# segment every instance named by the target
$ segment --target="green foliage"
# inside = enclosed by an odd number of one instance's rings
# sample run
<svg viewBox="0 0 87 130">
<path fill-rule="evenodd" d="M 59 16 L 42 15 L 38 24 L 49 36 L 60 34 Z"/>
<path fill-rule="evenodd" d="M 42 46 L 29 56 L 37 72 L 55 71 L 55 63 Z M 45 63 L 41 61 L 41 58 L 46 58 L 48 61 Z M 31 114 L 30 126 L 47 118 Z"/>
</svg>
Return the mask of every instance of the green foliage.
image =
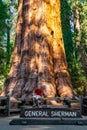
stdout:
<svg viewBox="0 0 87 130">
<path fill-rule="evenodd" d="M 7 27 L 6 23 L 6 19 L 10 17 L 8 16 L 7 11 L 7 7 L 5 3 L 1 0 L 0 1 L 0 90 L 1 90 L 4 83 L 5 76 L 6 62 L 6 52 L 4 40 L 5 36 L 6 27 Z"/>
<path fill-rule="evenodd" d="M 4 75 L 0 75 L 0 94 L 3 89 L 5 78 L 5 76 Z"/>
<path fill-rule="evenodd" d="M 17 0 L 13 1 L 15 0 L 0 0 L 0 89 L 1 91 L 4 85 L 4 81 L 6 77 L 8 74 L 10 67 L 11 60 L 11 56 L 14 44 L 15 38 L 15 30 L 17 13 L 16 14 L 17 10 Z"/>
<path fill-rule="evenodd" d="M 74 8 L 77 8 L 79 12 L 79 17 L 80 17 L 79 21 L 80 25 L 80 30 L 75 30 L 74 35 L 74 40 L 77 44 L 77 41 L 80 41 L 80 45 L 78 46 L 77 47 L 77 59 L 78 69 L 77 67 L 78 72 L 77 74 L 78 80 L 75 81 L 79 81 L 75 83 L 78 83 L 78 87 L 75 86 L 76 89 L 77 87 L 77 91 L 80 92 L 81 92 L 81 89 L 82 91 L 84 87 L 87 87 L 87 73 L 85 73 L 85 71 L 87 72 L 84 67 L 85 62 L 86 62 L 86 66 L 87 66 L 87 62 L 85 60 L 85 59 L 87 59 L 86 47 L 87 43 L 87 36 L 86 38 L 87 34 L 87 7 L 86 9 L 87 5 L 87 1 L 83 0 L 85 1 L 81 0 L 82 1 L 78 0 L 77 1 L 77 3 L 73 2 L 76 3 L 73 5 L 77 7 Z M 84 59 L 84 61 L 82 60 L 83 59 Z"/>
<path fill-rule="evenodd" d="M 74 47 L 73 43 L 72 36 L 73 35 L 71 31 L 71 24 L 70 26 L 71 15 L 72 11 L 71 13 L 70 7 L 67 2 L 66 0 L 62 0 L 61 3 L 61 12 L 62 26 L 63 36 L 65 47 L 67 59 L 68 62 L 70 63 L 70 62 L 73 58 L 73 51 Z"/>
<path fill-rule="evenodd" d="M 81 61 L 82 56 L 79 52 L 79 48 L 77 45 L 77 41 L 80 41 L 82 49 L 84 50 L 84 56 L 87 57 L 87 0 L 61 0 L 61 16 L 62 22 L 63 36 L 65 48 L 68 65 L 69 70 L 73 86 L 76 92 L 80 94 L 81 93 L 82 93 L 84 87 L 87 87 L 87 78 L 85 75 L 83 65 Z M 6 77 L 8 74 L 10 68 L 11 56 L 14 44 L 15 38 L 15 31 L 17 15 L 17 4 L 18 0 L 0 0 L 0 89 L 1 91 L 4 85 L 4 81 Z M 75 9 L 78 9 L 80 18 L 79 23 L 80 21 L 80 31 L 74 29 L 74 17 Z"/>
<path fill-rule="evenodd" d="M 82 4 L 82 8 L 80 14 L 81 20 L 80 18 L 81 28 L 81 41 L 82 45 L 84 48 L 84 52 L 87 57 L 87 1 L 85 0 L 84 0 Z"/>
<path fill-rule="evenodd" d="M 3 0 L 0 0 L 0 46 L 1 44 L 2 39 L 3 40 L 5 32 L 6 24 L 5 20 L 9 17 L 8 16 L 6 12 L 7 12 L 7 8 L 6 4 L 1 1 Z"/>
<path fill-rule="evenodd" d="M 87 87 L 87 80 L 85 74 L 84 76 L 84 71 L 83 66 L 81 60 L 81 54 L 79 53 L 79 49 L 77 45 L 77 41 L 84 39 L 82 40 L 86 43 L 87 43 L 86 40 L 87 42 L 87 36 L 86 38 L 87 34 L 86 32 L 87 30 L 87 25 L 86 27 L 87 21 L 87 15 L 85 17 L 84 11 L 87 14 L 87 11 L 85 11 L 82 9 L 82 7 L 86 9 L 87 10 L 87 6 L 85 7 L 84 7 L 82 2 L 78 0 L 62 0 L 61 3 L 61 14 L 62 22 L 63 36 L 65 47 L 66 54 L 68 65 L 69 70 L 72 82 L 73 87 L 78 94 L 82 93 L 84 87 Z M 75 10 L 73 9 L 78 9 L 83 15 L 81 16 L 80 14 L 80 24 L 81 24 L 82 27 L 79 33 L 78 30 L 74 30 L 74 16 Z M 84 48 L 86 51 L 87 44 L 83 45 L 86 47 Z M 80 34 L 83 34 L 82 39 Z M 84 23 L 85 25 L 85 27 L 82 26 Z M 84 22 L 81 22 L 82 21 Z"/>
</svg>

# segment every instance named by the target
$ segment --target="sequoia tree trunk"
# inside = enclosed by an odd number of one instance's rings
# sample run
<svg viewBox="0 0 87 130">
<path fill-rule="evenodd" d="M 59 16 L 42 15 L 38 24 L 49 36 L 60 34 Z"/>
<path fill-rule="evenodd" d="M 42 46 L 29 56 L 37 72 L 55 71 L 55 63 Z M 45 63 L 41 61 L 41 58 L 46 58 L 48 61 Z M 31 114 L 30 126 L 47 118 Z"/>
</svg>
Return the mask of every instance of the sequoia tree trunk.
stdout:
<svg viewBox="0 0 87 130">
<path fill-rule="evenodd" d="M 64 48 L 61 26 L 60 7 L 60 0 L 19 0 L 18 9 L 18 17 L 17 26 L 16 37 L 16 41 L 13 53 L 11 68 L 7 79 L 5 83 L 5 89 L 3 93 L 4 94 L 8 92 L 10 93 L 10 95 L 16 98 L 22 97 L 23 98 L 30 97 L 32 94 L 35 88 L 38 86 L 42 87 L 44 95 L 44 96 L 49 97 L 55 97 L 55 95 L 59 95 L 61 97 L 66 97 L 64 96 L 73 97 L 73 91 L 69 75 L 67 68 L 66 58 Z"/>
</svg>

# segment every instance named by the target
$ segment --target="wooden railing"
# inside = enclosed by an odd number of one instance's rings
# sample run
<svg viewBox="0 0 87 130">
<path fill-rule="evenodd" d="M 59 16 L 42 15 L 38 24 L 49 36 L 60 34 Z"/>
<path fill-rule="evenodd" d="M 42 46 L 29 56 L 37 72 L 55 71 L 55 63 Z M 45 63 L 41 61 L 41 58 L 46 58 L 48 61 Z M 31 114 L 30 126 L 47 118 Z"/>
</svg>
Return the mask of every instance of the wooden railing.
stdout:
<svg viewBox="0 0 87 130">
<path fill-rule="evenodd" d="M 2 113 L 6 116 L 10 116 L 11 113 L 19 113 L 20 115 L 21 107 L 23 106 L 27 106 L 31 108 L 33 108 L 32 104 L 31 106 L 28 104 L 26 103 L 30 103 L 28 102 L 32 100 L 30 99 L 25 100 L 19 99 L 18 98 L 17 102 L 12 102 L 10 96 L 8 95 L 4 96 L 0 96 L 0 114 L 1 112 L 0 116 Z M 68 106 L 70 109 L 75 109 L 75 108 L 80 110 L 83 115 L 87 115 L 87 97 L 82 96 L 82 97 L 77 98 L 79 99 L 75 99 L 61 98 L 57 97 L 55 98 L 49 97 L 51 98 L 43 98 L 40 100 L 54 100 L 55 99 L 57 101 L 63 101 L 65 104 L 70 103 L 70 107 Z M 11 108 L 11 103 L 16 104 L 17 104 L 17 107 L 15 108 Z M 50 106 L 48 107 L 52 107 L 53 109 L 52 105 L 47 105 L 47 106 L 45 104 L 46 107 Z M 42 106 L 40 107 L 45 108 L 44 105 Z"/>
<path fill-rule="evenodd" d="M 86 116 L 87 116 L 87 96 L 86 96 L 84 97 L 83 97 L 82 101 L 83 99 L 82 103 L 83 101 L 82 106 L 82 114 Z"/>
<path fill-rule="evenodd" d="M 4 115 L 5 116 L 10 116 L 10 114 L 14 113 L 12 114 L 16 113 L 20 113 L 20 110 L 22 109 L 18 108 L 20 102 L 15 102 L 11 101 L 10 96 L 8 95 L 5 96 L 0 96 L 0 116 Z M 17 107 L 16 108 L 12 107 L 11 108 L 11 104 L 15 104 L 13 105 L 17 104 Z"/>
<path fill-rule="evenodd" d="M 10 108 L 10 99 L 9 95 L 5 95 L 7 96 L 0 96 L 0 113 L 5 115 L 8 116 L 10 115 L 10 110 L 9 112 Z"/>
</svg>

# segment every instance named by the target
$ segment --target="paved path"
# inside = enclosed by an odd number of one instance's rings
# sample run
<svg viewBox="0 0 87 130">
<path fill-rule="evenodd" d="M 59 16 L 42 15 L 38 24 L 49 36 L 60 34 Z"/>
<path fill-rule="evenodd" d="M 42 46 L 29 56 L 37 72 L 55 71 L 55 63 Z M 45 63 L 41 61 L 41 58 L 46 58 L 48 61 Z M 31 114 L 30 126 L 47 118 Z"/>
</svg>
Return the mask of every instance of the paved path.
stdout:
<svg viewBox="0 0 87 130">
<path fill-rule="evenodd" d="M 70 126 L 64 125 L 54 125 L 56 126 L 52 125 L 36 125 L 32 126 L 34 125 L 29 125 L 25 126 L 21 125 L 17 126 L 18 125 L 12 125 L 14 126 L 9 125 L 9 122 L 14 118 L 12 117 L 9 117 L 5 118 L 0 118 L 0 130 L 87 130 L 87 126 L 80 126 L 68 125 Z"/>
</svg>

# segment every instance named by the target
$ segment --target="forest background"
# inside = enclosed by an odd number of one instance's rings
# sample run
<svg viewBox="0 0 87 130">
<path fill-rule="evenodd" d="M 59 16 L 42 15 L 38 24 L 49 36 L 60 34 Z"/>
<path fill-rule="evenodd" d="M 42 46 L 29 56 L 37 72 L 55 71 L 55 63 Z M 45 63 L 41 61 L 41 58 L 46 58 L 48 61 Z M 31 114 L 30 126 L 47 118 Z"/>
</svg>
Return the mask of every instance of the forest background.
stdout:
<svg viewBox="0 0 87 130">
<path fill-rule="evenodd" d="M 61 12 L 62 26 L 63 38 L 65 47 L 66 55 L 68 66 L 69 71 L 73 87 L 76 93 L 81 94 L 82 94 L 83 91 L 86 86 L 87 88 L 87 0 L 61 0 Z M 12 53 L 15 41 L 15 31 L 17 19 L 17 12 L 18 4 L 18 0 L 0 0 L 0 92 L 1 92 L 4 86 L 4 83 L 9 71 L 11 63 Z"/>
</svg>

